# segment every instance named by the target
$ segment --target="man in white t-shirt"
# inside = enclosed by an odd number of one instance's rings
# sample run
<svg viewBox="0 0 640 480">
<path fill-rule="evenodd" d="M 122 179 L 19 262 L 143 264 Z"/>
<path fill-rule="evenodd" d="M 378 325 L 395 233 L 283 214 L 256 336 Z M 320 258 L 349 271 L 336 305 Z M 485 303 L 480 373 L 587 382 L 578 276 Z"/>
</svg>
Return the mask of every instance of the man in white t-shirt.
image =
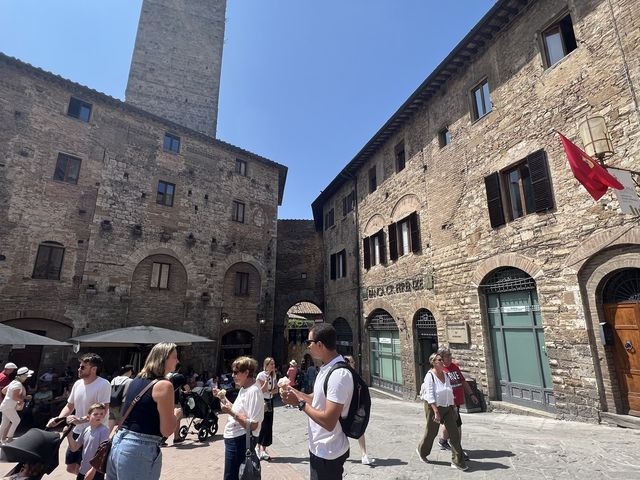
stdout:
<svg viewBox="0 0 640 480">
<path fill-rule="evenodd" d="M 353 377 L 348 369 L 340 368 L 332 372 L 329 378 L 326 394 L 324 388 L 325 379 L 334 364 L 346 361 L 336 350 L 336 332 L 333 326 L 327 323 L 322 323 L 314 326 L 309 332 L 307 345 L 313 358 L 322 361 L 323 365 L 318 373 L 314 385 L 313 395 L 309 395 L 292 388 L 283 390 L 282 399 L 286 404 L 295 405 L 308 415 L 308 433 L 310 457 L 310 480 L 341 480 L 345 462 L 349 455 L 349 442 L 341 427 L 339 418 L 347 415 L 354 388 Z"/>
<path fill-rule="evenodd" d="M 132 381 L 134 366 L 129 364 L 122 367 L 121 368 L 118 376 L 114 377 L 111 382 L 111 399 L 109 417 L 109 430 L 113 429 L 115 425 L 121 418 L 124 413 L 121 409 L 121 407 L 125 400 L 129 385 Z"/>
<path fill-rule="evenodd" d="M 107 408 L 103 423 L 107 425 L 109 403 L 111 396 L 111 385 L 106 379 L 99 377 L 103 363 L 102 358 L 94 353 L 88 353 L 79 358 L 80 364 L 78 371 L 79 380 L 74 383 L 66 405 L 56 417 L 67 417 L 67 423 L 74 424 L 73 436 L 76 440 L 88 425 L 88 410 L 92 404 L 104 403 Z M 68 448 L 65 460 L 68 472 L 77 475 L 82 461 L 82 451 L 73 452 Z M 48 421 L 47 428 L 55 425 L 54 418 Z"/>
</svg>

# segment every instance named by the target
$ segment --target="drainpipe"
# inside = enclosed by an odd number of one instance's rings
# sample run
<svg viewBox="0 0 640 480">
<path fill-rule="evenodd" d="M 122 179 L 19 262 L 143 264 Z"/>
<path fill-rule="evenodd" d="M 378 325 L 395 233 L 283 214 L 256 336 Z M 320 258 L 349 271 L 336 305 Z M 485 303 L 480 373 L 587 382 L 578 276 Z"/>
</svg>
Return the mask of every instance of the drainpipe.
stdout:
<svg viewBox="0 0 640 480">
<path fill-rule="evenodd" d="M 362 315 L 361 280 L 360 267 L 361 263 L 359 246 L 360 244 L 359 225 L 358 203 L 357 175 L 352 175 L 354 190 L 354 208 L 355 220 L 356 242 L 356 263 L 357 302 L 357 320 L 358 342 L 358 373 L 362 375 Z"/>
</svg>

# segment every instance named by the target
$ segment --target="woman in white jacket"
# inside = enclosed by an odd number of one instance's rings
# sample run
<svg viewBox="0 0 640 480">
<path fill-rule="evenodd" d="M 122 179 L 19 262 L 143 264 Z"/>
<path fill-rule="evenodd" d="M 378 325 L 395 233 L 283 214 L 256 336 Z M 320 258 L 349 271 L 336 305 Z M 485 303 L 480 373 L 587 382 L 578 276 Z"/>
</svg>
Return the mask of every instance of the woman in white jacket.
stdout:
<svg viewBox="0 0 640 480">
<path fill-rule="evenodd" d="M 0 425 L 0 443 L 10 443 L 21 420 L 17 412 L 23 409 L 25 400 L 30 400 L 31 396 L 26 394 L 25 388 L 23 384 L 32 376 L 34 372 L 26 367 L 22 367 L 17 370 L 16 378 L 7 386 L 3 392 L 5 396 L 0 405 L 0 412 L 2 412 L 2 421 Z"/>
<path fill-rule="evenodd" d="M 424 404 L 427 423 L 424 435 L 416 450 L 419 457 L 423 462 L 428 463 L 428 458 L 434 441 L 438 434 L 440 424 L 444 424 L 450 434 L 450 440 L 452 452 L 452 468 L 463 470 L 468 470 L 462 451 L 460 436 L 457 432 L 456 422 L 458 413 L 455 407 L 453 392 L 448 376 L 444 373 L 444 365 L 441 355 L 434 353 L 428 358 L 432 368 L 425 376 L 420 394 Z"/>
</svg>

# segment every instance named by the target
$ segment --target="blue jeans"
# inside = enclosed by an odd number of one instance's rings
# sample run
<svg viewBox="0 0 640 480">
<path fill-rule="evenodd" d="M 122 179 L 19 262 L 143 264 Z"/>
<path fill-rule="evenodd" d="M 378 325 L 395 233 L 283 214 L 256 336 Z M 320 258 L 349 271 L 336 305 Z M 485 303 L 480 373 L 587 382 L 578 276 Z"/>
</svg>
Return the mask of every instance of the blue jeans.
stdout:
<svg viewBox="0 0 640 480">
<path fill-rule="evenodd" d="M 226 438 L 224 439 L 225 445 L 225 455 L 224 480 L 238 480 L 239 474 L 239 469 L 246 457 L 247 446 L 246 445 L 246 435 L 242 435 L 231 439 Z M 257 438 L 251 434 L 251 449 L 255 449 Z"/>
<path fill-rule="evenodd" d="M 108 461 L 106 478 L 110 480 L 159 480 L 161 471 L 162 459 L 160 445 L 162 437 L 134 432 L 126 429 L 120 428 L 114 437 Z"/>
</svg>

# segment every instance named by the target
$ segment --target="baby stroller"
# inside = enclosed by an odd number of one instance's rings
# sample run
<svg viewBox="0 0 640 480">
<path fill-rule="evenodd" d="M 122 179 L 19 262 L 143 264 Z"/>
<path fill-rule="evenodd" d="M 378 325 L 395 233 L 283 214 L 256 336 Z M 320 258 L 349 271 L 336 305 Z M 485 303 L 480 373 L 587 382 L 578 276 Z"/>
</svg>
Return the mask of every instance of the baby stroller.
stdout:
<svg viewBox="0 0 640 480">
<path fill-rule="evenodd" d="M 61 443 L 73 426 L 69 425 L 64 428 L 61 435 L 55 432 L 32 428 L 23 435 L 17 438 L 13 442 L 1 446 L 0 461 L 11 462 L 17 462 L 17 465 L 5 476 L 9 477 L 20 474 L 20 478 L 32 480 L 39 480 L 46 474 L 50 474 L 59 464 L 58 452 Z"/>
<path fill-rule="evenodd" d="M 197 430 L 198 440 L 204 441 L 209 435 L 213 437 L 216 433 L 218 429 L 218 417 L 216 412 L 220 411 L 220 400 L 213 395 L 211 388 L 205 387 L 197 387 L 188 392 L 181 392 L 180 401 L 184 418 L 192 417 L 188 424 L 181 427 L 179 431 L 179 437 L 184 440 L 186 437 L 192 424 Z"/>
</svg>

